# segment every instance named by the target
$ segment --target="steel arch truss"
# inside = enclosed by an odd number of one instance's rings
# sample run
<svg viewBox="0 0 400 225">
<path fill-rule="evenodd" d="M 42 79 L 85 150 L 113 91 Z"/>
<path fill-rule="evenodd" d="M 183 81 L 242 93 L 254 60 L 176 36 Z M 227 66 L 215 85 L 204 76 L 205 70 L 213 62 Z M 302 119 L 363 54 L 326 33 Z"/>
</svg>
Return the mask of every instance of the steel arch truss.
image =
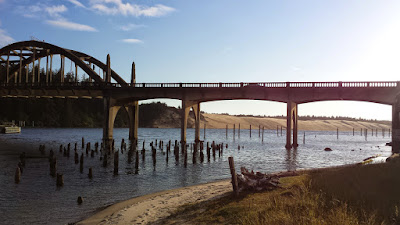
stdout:
<svg viewBox="0 0 400 225">
<path fill-rule="evenodd" d="M 75 72 L 79 66 L 89 77 L 89 80 L 99 84 L 106 83 L 106 82 L 91 66 L 92 64 L 103 70 L 104 74 L 107 70 L 107 65 L 92 56 L 73 50 L 66 49 L 61 47 L 44 42 L 31 40 L 33 41 L 29 41 L 17 42 L 4 47 L 0 49 L 0 83 L 21 83 L 22 73 L 22 68 L 23 68 L 32 63 L 34 66 L 36 61 L 46 57 L 46 82 L 48 82 L 48 57 L 52 57 L 54 55 L 60 55 L 62 59 L 66 57 L 70 60 L 75 63 Z M 111 70 L 111 76 L 116 82 L 122 86 L 126 86 L 127 84 L 115 71 Z M 60 81 L 64 82 L 64 73 L 65 61 L 62 60 L 61 73 L 61 77 Z M 32 83 L 36 82 L 40 82 L 40 78 L 35 79 L 35 74 L 33 74 Z M 76 72 L 75 73 L 75 82 L 77 81 Z M 19 74 L 19 79 L 16 78 Z M 52 73 L 50 68 L 50 74 Z"/>
</svg>

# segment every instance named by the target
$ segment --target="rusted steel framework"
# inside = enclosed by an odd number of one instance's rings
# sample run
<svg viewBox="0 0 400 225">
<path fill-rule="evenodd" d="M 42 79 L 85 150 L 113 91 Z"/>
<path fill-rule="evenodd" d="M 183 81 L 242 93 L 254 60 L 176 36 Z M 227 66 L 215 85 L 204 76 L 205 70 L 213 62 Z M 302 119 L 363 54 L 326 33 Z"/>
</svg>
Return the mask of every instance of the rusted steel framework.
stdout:
<svg viewBox="0 0 400 225">
<path fill-rule="evenodd" d="M 73 82 L 78 82 L 77 72 L 79 66 L 89 77 L 89 82 L 93 82 L 99 84 L 106 83 L 104 74 L 107 72 L 107 65 L 92 56 L 73 50 L 62 48 L 58 46 L 44 42 L 31 40 L 33 41 L 29 41 L 17 42 L 4 47 L 0 49 L 0 83 L 12 83 L 16 84 L 23 83 L 35 84 L 44 83 L 55 83 L 52 80 L 53 55 L 59 55 L 61 59 L 60 78 L 57 82 L 64 83 L 65 73 L 65 57 L 75 64 L 75 70 Z M 119 86 L 126 86 L 127 84 L 115 71 L 111 70 L 111 79 L 112 77 Z M 45 81 L 41 80 L 40 67 L 41 60 L 45 58 Z M 103 77 L 95 71 L 95 65 L 103 71 Z M 32 64 L 32 68 L 28 78 L 29 65 Z"/>
</svg>

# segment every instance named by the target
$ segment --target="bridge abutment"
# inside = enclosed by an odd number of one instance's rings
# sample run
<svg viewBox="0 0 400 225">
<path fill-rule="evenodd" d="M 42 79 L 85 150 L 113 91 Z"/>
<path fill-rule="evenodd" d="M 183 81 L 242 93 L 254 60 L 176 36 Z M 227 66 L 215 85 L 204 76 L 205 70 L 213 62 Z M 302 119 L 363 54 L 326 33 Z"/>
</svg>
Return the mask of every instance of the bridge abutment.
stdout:
<svg viewBox="0 0 400 225">
<path fill-rule="evenodd" d="M 400 96 L 397 96 L 394 103 L 392 105 L 392 152 L 395 153 L 400 153 Z"/>
<path fill-rule="evenodd" d="M 286 149 L 291 149 L 293 146 L 294 148 L 298 147 L 298 108 L 297 103 L 293 102 L 289 101 L 291 102 L 287 102 L 287 121 L 286 140 L 286 146 L 285 144 Z M 293 130 L 293 144 L 292 141 L 292 128 Z"/>
</svg>

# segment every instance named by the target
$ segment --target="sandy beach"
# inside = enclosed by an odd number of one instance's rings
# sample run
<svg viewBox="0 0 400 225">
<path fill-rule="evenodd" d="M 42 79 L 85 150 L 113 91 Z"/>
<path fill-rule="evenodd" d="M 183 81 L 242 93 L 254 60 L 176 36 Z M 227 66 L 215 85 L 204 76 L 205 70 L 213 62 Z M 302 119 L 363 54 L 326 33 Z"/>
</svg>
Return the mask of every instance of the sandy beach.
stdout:
<svg viewBox="0 0 400 225">
<path fill-rule="evenodd" d="M 211 114 L 205 113 L 201 115 L 203 115 L 207 128 L 225 129 L 227 124 L 229 129 L 233 129 L 233 124 L 236 124 L 236 128 L 237 130 L 240 123 L 242 129 L 249 129 L 251 124 L 253 130 L 257 130 L 259 125 L 265 127 L 265 129 L 275 130 L 277 127 L 286 127 L 286 119 L 282 118 L 267 118 L 244 116 L 238 116 L 218 114 Z M 354 128 L 356 132 L 360 132 L 360 129 L 378 129 L 380 133 L 383 128 L 387 131 L 392 128 L 390 122 L 374 121 L 348 120 L 340 120 L 328 119 L 324 120 L 320 119 L 307 120 L 303 120 L 299 119 L 299 130 L 326 131 L 330 130 L 335 132 L 337 128 L 341 131 L 350 131 Z"/>
<path fill-rule="evenodd" d="M 154 223 L 157 221 L 167 217 L 179 207 L 185 204 L 197 203 L 221 197 L 229 194 L 232 190 L 232 186 L 229 179 L 215 182 L 192 186 L 159 192 L 135 198 L 115 204 L 76 224 L 82 225 L 99 224 L 105 225 L 108 224 L 145 224 Z"/>
</svg>

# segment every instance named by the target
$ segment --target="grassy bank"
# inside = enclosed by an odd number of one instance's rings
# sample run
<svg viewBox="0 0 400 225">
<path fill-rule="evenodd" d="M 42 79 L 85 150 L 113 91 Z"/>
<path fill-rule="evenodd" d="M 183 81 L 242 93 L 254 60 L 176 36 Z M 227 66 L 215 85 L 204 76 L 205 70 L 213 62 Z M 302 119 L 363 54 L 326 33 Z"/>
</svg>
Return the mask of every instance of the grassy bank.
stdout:
<svg viewBox="0 0 400 225">
<path fill-rule="evenodd" d="M 324 169 L 306 172 L 300 176 L 281 178 L 282 188 L 270 192 L 254 193 L 242 193 L 239 198 L 228 196 L 215 200 L 203 203 L 183 206 L 174 214 L 159 223 L 164 224 L 285 224 L 400 224 L 399 212 L 400 202 L 400 164 L 388 164 L 371 165 Z"/>
</svg>

